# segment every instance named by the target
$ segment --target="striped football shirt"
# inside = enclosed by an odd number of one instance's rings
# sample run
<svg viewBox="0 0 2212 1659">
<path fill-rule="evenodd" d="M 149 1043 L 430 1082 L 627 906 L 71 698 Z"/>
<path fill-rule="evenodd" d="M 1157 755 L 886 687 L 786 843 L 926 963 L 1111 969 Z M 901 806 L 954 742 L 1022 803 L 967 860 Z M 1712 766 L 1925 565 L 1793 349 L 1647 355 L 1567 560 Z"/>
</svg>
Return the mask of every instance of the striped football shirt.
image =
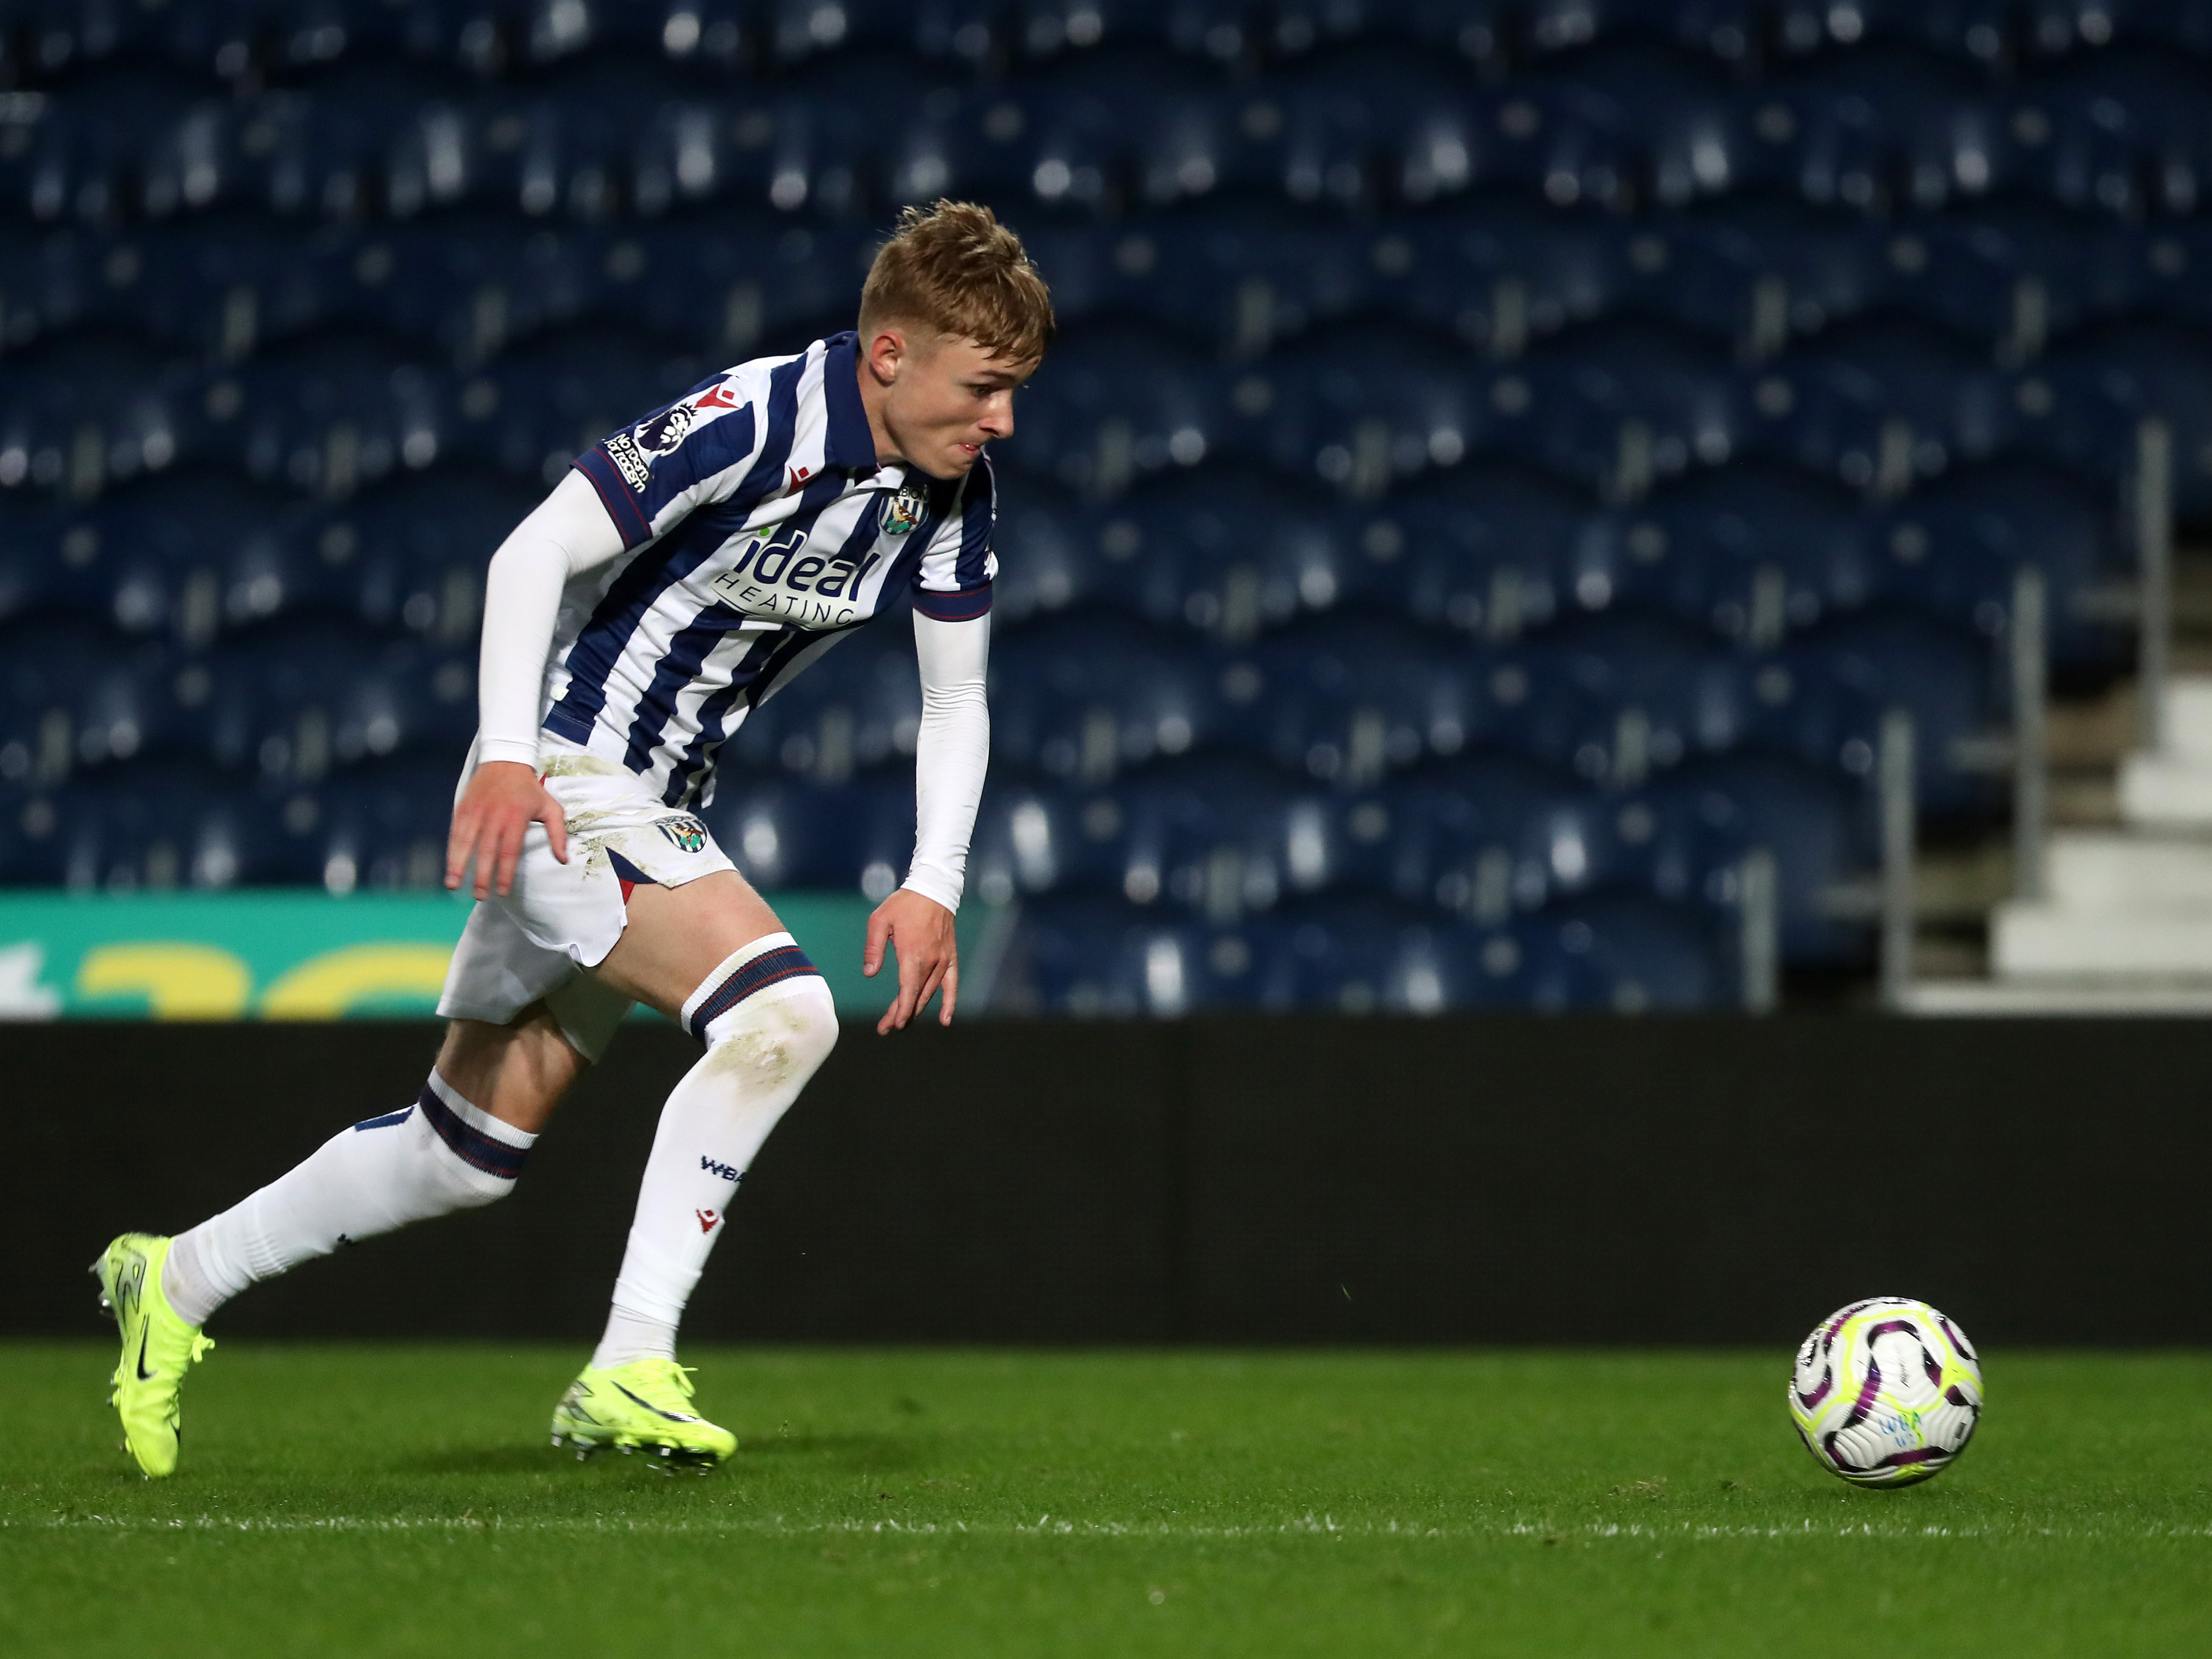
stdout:
<svg viewBox="0 0 2212 1659">
<path fill-rule="evenodd" d="M 993 477 L 983 459 L 962 480 L 938 480 L 897 463 L 880 466 L 857 384 L 857 337 L 850 331 L 816 342 L 796 356 L 755 360 L 726 370 L 586 452 L 574 464 L 592 483 L 625 544 L 622 557 L 572 580 L 564 592 L 548 665 L 546 729 L 637 774 L 671 806 L 708 799 L 716 753 L 750 712 L 850 631 L 910 593 L 916 610 L 945 621 L 980 617 L 988 610 L 994 573 Z"/>
</svg>

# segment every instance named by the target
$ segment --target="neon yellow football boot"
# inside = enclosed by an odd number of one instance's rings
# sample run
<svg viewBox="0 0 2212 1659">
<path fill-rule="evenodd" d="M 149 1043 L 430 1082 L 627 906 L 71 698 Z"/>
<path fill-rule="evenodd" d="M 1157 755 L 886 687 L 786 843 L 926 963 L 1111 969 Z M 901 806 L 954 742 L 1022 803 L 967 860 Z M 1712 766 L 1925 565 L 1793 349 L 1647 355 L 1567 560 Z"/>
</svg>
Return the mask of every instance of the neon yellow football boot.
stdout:
<svg viewBox="0 0 2212 1659">
<path fill-rule="evenodd" d="M 100 1282 L 101 1307 L 115 1315 L 122 1341 L 121 1358 L 112 1376 L 110 1401 L 120 1415 L 127 1447 L 147 1477 L 160 1478 L 174 1473 L 181 1439 L 179 1391 L 186 1370 L 216 1344 L 173 1311 L 161 1288 L 161 1272 L 172 1243 L 168 1237 L 128 1232 L 116 1238 L 90 1269 Z"/>
<path fill-rule="evenodd" d="M 551 1419 L 552 1444 L 574 1444 L 580 1459 L 610 1446 L 627 1454 L 643 1449 L 668 1463 L 698 1467 L 703 1472 L 736 1452 L 736 1436 L 697 1415 L 692 1408 L 690 1371 L 670 1358 L 647 1358 L 606 1368 L 587 1367 L 563 1395 Z"/>
</svg>

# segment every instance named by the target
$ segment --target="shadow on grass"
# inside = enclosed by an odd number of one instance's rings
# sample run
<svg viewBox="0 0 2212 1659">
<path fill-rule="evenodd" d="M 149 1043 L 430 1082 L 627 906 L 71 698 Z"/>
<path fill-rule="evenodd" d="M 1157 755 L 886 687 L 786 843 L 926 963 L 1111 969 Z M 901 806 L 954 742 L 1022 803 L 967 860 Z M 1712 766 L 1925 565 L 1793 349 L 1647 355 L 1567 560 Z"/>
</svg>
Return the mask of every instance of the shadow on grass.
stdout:
<svg viewBox="0 0 2212 1659">
<path fill-rule="evenodd" d="M 912 1468 L 933 1461 L 933 1437 L 917 1434 L 892 1435 L 866 1433 L 826 1434 L 786 1434 L 773 1432 L 740 1437 L 739 1459 L 773 1459 L 787 1466 L 830 1469 L 848 1473 L 870 1474 Z"/>
</svg>

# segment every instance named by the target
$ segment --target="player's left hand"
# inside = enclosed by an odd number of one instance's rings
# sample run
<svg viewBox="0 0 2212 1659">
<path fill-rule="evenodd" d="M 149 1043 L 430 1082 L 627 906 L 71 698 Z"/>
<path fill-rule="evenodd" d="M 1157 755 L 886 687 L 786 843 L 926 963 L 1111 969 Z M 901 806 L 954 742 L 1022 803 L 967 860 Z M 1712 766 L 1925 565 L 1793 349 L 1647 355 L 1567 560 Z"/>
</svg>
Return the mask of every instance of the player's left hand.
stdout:
<svg viewBox="0 0 2212 1659">
<path fill-rule="evenodd" d="M 957 954 L 953 912 L 922 895 L 901 887 L 888 896 L 873 912 L 869 921 L 863 964 L 864 973 L 872 978 L 882 966 L 887 945 L 896 951 L 899 992 L 877 1027 L 879 1035 L 906 1026 L 941 988 L 940 1024 L 951 1024 L 957 1000 Z"/>
</svg>

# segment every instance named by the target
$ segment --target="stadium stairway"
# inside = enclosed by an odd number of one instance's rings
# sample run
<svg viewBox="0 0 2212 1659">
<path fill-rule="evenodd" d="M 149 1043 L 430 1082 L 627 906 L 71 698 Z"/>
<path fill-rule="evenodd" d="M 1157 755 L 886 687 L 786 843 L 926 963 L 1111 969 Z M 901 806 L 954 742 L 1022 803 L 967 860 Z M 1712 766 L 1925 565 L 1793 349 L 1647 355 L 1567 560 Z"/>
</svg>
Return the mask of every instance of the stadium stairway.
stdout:
<svg viewBox="0 0 2212 1659">
<path fill-rule="evenodd" d="M 2176 584 L 2178 672 L 2166 678 L 2154 722 L 2142 720 L 2131 688 L 2094 711 L 2075 708 L 2072 733 L 2076 787 L 2069 803 L 2061 795 L 2054 830 L 2043 848 L 2040 894 L 1998 901 L 1989 915 L 1986 979 L 1920 979 L 1911 987 L 1906 1006 L 1928 1013 L 2196 1014 L 2212 1012 L 2212 671 L 2202 599 L 2212 594 L 2212 559 L 2182 554 Z M 2105 735 L 2155 724 L 2156 736 L 2109 758 L 2111 781 L 2101 801 L 2079 787 L 2083 747 L 2084 728 L 2100 716 Z M 2065 760 L 2063 736 L 2053 747 L 2053 760 Z"/>
</svg>

